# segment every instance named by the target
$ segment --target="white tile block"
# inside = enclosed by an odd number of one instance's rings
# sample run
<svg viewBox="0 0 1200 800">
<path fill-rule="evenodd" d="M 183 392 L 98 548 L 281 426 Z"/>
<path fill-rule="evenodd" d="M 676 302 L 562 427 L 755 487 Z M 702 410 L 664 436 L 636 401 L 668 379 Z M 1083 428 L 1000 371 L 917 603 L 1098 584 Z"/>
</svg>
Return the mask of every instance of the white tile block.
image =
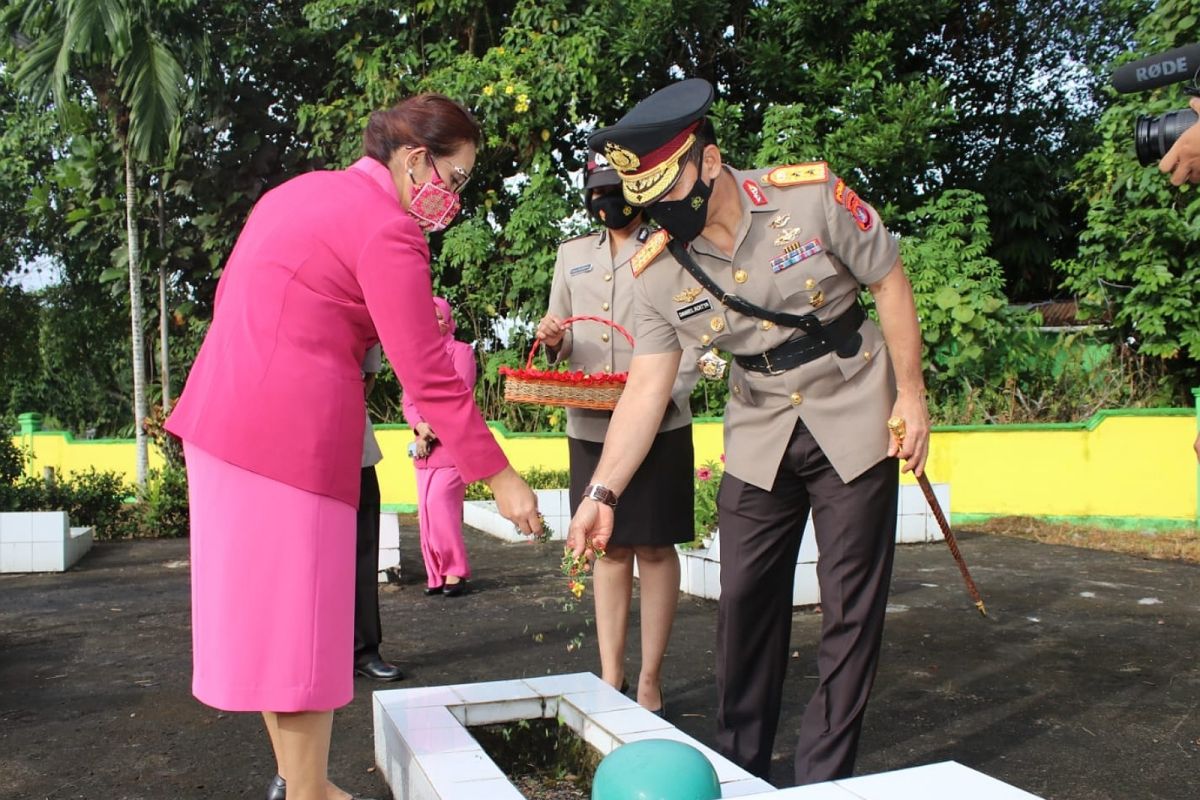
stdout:
<svg viewBox="0 0 1200 800">
<path fill-rule="evenodd" d="M 416 757 L 421 769 L 435 787 L 457 783 L 490 780 L 507 780 L 497 765 L 481 750 L 447 753 Z"/>
<path fill-rule="evenodd" d="M 64 556 L 65 544 L 61 539 L 57 542 L 37 541 L 28 543 L 31 549 L 31 571 L 38 572 L 61 572 L 65 570 Z"/>
<path fill-rule="evenodd" d="M 540 701 L 541 694 L 524 681 L 518 679 L 514 680 L 486 682 L 456 685 L 451 687 L 464 703 L 482 703 L 506 700 L 516 700 L 534 698 Z"/>
<path fill-rule="evenodd" d="M 70 568 L 75 564 L 91 549 L 94 539 L 94 527 L 71 527 L 70 532 L 70 538 L 67 543 L 64 568 Z"/>
<path fill-rule="evenodd" d="M 525 719 L 537 719 L 543 717 L 543 698 L 537 697 L 516 700 L 501 700 L 490 702 L 472 702 L 463 706 L 465 716 L 463 723 L 468 726 L 489 725 Z"/>
<path fill-rule="evenodd" d="M 772 785 L 761 779 L 754 777 L 726 782 L 721 784 L 721 798 L 756 796 L 763 792 L 775 793 L 775 789 Z"/>
<path fill-rule="evenodd" d="M 788 788 L 781 790 L 744 796 L 743 800 L 863 800 L 860 796 L 833 783 L 824 783 L 812 785 Z M 968 798 L 961 798 L 958 800 L 971 800 Z"/>
<path fill-rule="evenodd" d="M 2 512 L 0 516 L 0 543 L 22 543 L 32 541 L 32 529 L 33 521 L 31 512 Z"/>
<path fill-rule="evenodd" d="M 704 561 L 704 597 L 715 600 L 719 600 L 721 592 L 720 569 L 720 563 L 706 558 Z"/>
<path fill-rule="evenodd" d="M 544 697 L 593 691 L 600 691 L 606 688 L 611 689 L 602 679 L 590 672 L 548 675 L 522 679 L 523 683 L 537 693 Z"/>
<path fill-rule="evenodd" d="M 398 547 L 392 548 L 393 547 L 385 548 L 381 546 L 378 551 L 378 570 L 381 572 L 387 569 L 400 566 L 400 551 Z"/>
<path fill-rule="evenodd" d="M 718 561 L 720 560 L 720 552 L 721 548 L 720 541 L 720 533 L 718 528 L 713 534 L 710 544 L 705 555 L 709 558 Z"/>
<path fill-rule="evenodd" d="M 954 762 L 943 762 L 935 764 L 837 781 L 837 785 L 863 800 L 961 800 L 966 797 L 972 800 L 1039 800 L 1036 796 Z"/>
<path fill-rule="evenodd" d="M 400 546 L 400 531 L 398 514 L 391 512 L 382 512 L 380 515 L 380 532 L 379 545 L 380 549 L 398 549 Z"/>
<path fill-rule="evenodd" d="M 457 705 L 462 703 L 462 698 L 454 692 L 452 688 L 447 686 L 437 686 L 406 689 L 378 690 L 373 693 L 376 706 L 383 706 L 390 710 L 394 708 L 415 708 Z"/>
<path fill-rule="evenodd" d="M 817 604 L 820 600 L 820 594 L 816 571 L 816 563 L 798 563 L 795 568 L 792 605 L 796 606 Z"/>
<path fill-rule="evenodd" d="M 560 717 L 564 706 L 570 705 L 582 712 L 585 716 L 630 707 L 636 704 L 626 696 L 606 685 L 604 690 L 562 694 L 560 701 Z"/>
<path fill-rule="evenodd" d="M 640 706 L 634 703 L 634 707 L 593 714 L 590 719 L 609 733 L 618 738 L 631 734 L 669 729 L 673 726 L 664 719 Z"/>
<path fill-rule="evenodd" d="M 901 543 L 922 543 L 926 541 L 926 512 L 919 513 L 903 514 L 898 518 L 896 534 L 896 542 Z"/>
<path fill-rule="evenodd" d="M 38 512 L 31 515 L 31 520 L 29 541 L 36 542 L 55 542 L 61 545 L 69 538 L 68 514 L 62 510 L 53 512 Z"/>
<path fill-rule="evenodd" d="M 452 784 L 439 788 L 441 800 L 525 800 L 524 795 L 506 779 L 493 779 L 489 780 L 462 782 Z"/>
<path fill-rule="evenodd" d="M 21 573 L 33 571 L 33 543 L 28 541 L 7 541 L 0 544 L 0 572 L 9 573 Z"/>
</svg>

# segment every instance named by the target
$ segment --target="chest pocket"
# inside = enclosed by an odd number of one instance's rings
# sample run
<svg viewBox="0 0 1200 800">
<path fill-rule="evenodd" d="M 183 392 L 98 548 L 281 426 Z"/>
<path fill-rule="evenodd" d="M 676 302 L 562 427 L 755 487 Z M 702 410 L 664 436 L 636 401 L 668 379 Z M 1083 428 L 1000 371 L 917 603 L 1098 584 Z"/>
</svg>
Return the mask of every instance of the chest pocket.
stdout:
<svg viewBox="0 0 1200 800">
<path fill-rule="evenodd" d="M 840 274 L 839 266 L 831 256 L 822 251 L 814 254 L 796 263 L 772 272 L 776 287 L 784 298 L 790 298 L 800 292 L 812 293 L 822 289 L 827 295 L 834 278 Z"/>
<path fill-rule="evenodd" d="M 862 343 L 858 353 L 847 358 L 842 358 L 833 353 L 826 357 L 833 358 L 845 381 L 849 381 L 876 361 L 886 357 L 883 337 L 877 325 L 873 321 L 869 320 L 859 328 L 862 338 Z"/>
</svg>

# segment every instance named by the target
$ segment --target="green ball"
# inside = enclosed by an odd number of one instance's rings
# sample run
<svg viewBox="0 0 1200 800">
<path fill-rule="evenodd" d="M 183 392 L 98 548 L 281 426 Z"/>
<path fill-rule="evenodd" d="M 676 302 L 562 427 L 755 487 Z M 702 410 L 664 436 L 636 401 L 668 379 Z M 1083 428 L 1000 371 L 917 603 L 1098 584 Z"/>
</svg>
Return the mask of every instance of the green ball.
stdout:
<svg viewBox="0 0 1200 800">
<path fill-rule="evenodd" d="M 592 788 L 592 800 L 716 800 L 721 797 L 721 788 L 715 769 L 704 755 L 696 748 L 681 742 L 667 739 L 646 739 L 625 744 L 612 751 L 601 761 L 595 773 Z"/>
</svg>

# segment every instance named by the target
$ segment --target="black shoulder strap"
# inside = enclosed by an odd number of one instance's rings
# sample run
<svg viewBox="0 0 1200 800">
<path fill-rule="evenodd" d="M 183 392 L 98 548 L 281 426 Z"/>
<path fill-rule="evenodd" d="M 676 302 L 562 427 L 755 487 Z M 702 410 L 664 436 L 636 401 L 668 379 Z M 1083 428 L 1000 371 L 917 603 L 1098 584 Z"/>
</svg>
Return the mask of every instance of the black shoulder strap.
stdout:
<svg viewBox="0 0 1200 800">
<path fill-rule="evenodd" d="M 703 270 L 695 261 L 683 243 L 676 239 L 672 239 L 668 246 L 671 253 L 687 272 L 699 282 L 703 288 L 718 298 L 722 303 L 735 312 L 756 318 L 768 320 L 777 325 L 799 329 L 824 341 L 828 338 L 823 333 L 821 324 L 814 314 L 797 315 L 783 312 L 777 312 L 757 306 L 734 294 L 725 293 Z"/>
</svg>

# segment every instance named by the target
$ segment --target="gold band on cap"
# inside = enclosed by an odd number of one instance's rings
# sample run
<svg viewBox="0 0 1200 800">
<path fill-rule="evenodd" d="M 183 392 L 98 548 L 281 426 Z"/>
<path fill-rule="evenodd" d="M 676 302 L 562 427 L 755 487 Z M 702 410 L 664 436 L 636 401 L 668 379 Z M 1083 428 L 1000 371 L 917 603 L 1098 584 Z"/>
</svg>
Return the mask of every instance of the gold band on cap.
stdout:
<svg viewBox="0 0 1200 800">
<path fill-rule="evenodd" d="M 689 134 L 678 149 L 655 166 L 642 172 L 629 174 L 618 168 L 622 180 L 624 197 L 635 205 L 642 206 L 646 205 L 668 191 L 678 177 L 681 171 L 680 160 L 690 151 L 696 140 L 695 134 Z"/>
</svg>

